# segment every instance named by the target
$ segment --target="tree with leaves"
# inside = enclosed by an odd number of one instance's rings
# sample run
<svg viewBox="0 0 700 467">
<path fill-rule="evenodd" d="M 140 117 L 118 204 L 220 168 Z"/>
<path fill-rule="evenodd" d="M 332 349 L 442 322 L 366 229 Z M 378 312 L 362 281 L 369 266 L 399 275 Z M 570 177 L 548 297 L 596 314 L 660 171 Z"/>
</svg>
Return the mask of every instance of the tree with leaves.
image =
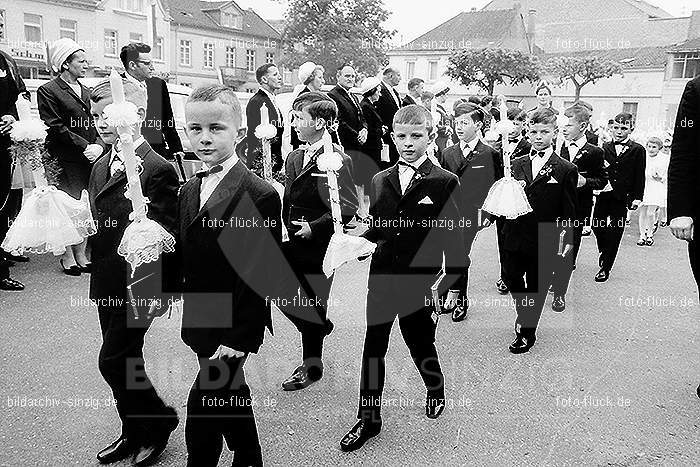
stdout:
<svg viewBox="0 0 700 467">
<path fill-rule="evenodd" d="M 521 51 L 508 49 L 486 49 L 464 49 L 453 52 L 448 60 L 447 75 L 465 85 L 477 85 L 486 91 L 489 95 L 493 95 L 495 84 L 505 84 L 515 86 L 526 81 L 531 82 L 537 81 L 540 76 L 537 58 Z"/>
<path fill-rule="evenodd" d="M 335 84 L 336 72 L 344 63 L 351 63 L 359 74 L 374 75 L 388 62 L 385 52 L 395 31 L 386 30 L 383 25 L 390 15 L 382 1 L 372 0 L 290 0 L 286 14 L 286 26 L 283 33 L 284 57 L 281 62 L 289 68 L 295 68 L 308 60 L 325 67 L 327 81 Z"/>
<path fill-rule="evenodd" d="M 588 84 L 593 83 L 601 79 L 623 74 L 622 65 L 617 62 L 593 56 L 583 57 L 560 56 L 550 58 L 543 64 L 543 71 L 550 75 L 559 79 L 563 82 L 567 80 L 571 81 L 575 88 L 575 100 L 579 100 L 582 88 Z"/>
</svg>

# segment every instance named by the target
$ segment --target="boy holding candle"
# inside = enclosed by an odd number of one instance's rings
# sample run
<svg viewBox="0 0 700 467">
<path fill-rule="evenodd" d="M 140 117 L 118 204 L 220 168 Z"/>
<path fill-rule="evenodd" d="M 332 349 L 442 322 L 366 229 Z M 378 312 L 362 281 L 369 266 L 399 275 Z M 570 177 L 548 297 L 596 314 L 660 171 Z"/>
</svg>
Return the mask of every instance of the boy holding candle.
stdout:
<svg viewBox="0 0 700 467">
<path fill-rule="evenodd" d="M 245 378 L 244 365 L 250 353 L 257 353 L 263 341 L 265 329 L 272 330 L 270 305 L 283 260 L 281 253 L 281 202 L 276 190 L 246 167 L 235 152 L 236 136 L 241 123 L 241 106 L 233 90 L 221 85 L 208 85 L 194 90 L 186 102 L 186 131 L 193 149 L 206 167 L 182 186 L 178 201 L 179 218 L 175 253 L 165 257 L 166 292 L 183 294 L 182 339 L 198 355 L 199 371 L 188 396 L 185 435 L 188 456 L 187 467 L 216 467 L 222 452 L 224 439 L 234 453 L 233 466 L 261 466 L 263 462 L 253 409 L 253 399 Z M 216 400 L 232 401 L 224 405 L 214 404 Z"/>
<path fill-rule="evenodd" d="M 510 352 L 517 354 L 529 351 L 536 341 L 536 330 L 555 270 L 573 247 L 572 228 L 576 213 L 577 196 L 576 191 L 578 176 L 576 166 L 554 154 L 552 142 L 557 132 L 557 116 L 550 108 L 533 110 L 528 132 L 532 146 L 530 154 L 512 161 L 512 176 L 522 184 L 532 211 L 515 219 L 504 219 L 502 234 L 504 280 L 514 299 L 516 308 L 515 339 L 509 348 Z"/>
<path fill-rule="evenodd" d="M 436 136 L 431 113 L 421 106 L 409 105 L 400 109 L 394 116 L 392 136 L 401 157 L 396 165 L 377 174 L 373 179 L 370 193 L 372 222 L 364 237 L 377 244 L 370 267 L 366 315 L 367 319 L 361 371 L 359 404 L 356 423 L 339 443 L 343 451 L 353 451 L 359 448 L 370 438 L 379 434 L 382 424 L 381 411 L 385 372 L 384 362 L 393 323 L 398 316 L 400 330 L 427 390 L 425 412 L 429 419 L 439 418 L 445 407 L 444 380 L 435 345 L 436 321 L 433 314 L 442 303 L 434 303 L 430 289 L 444 265 L 445 276 L 437 292 L 444 295 L 449 287 L 456 298 L 450 301 L 463 300 L 466 292 L 462 281 L 466 258 L 465 243 L 459 223 L 459 180 L 455 175 L 433 164 L 425 152 Z"/>
<path fill-rule="evenodd" d="M 490 189 L 494 182 L 503 176 L 503 170 L 501 156 L 496 150 L 482 142 L 480 138 L 485 116 L 483 110 L 477 105 L 470 103 L 461 103 L 455 109 L 455 130 L 460 142 L 447 148 L 442 153 L 440 159 L 440 165 L 460 178 L 459 200 L 461 212 L 464 217 L 464 232 L 466 252 L 470 253 L 472 245 L 479 230 L 490 226 L 494 217 L 480 210 Z M 457 322 L 466 319 L 469 303 L 468 298 L 454 309 L 452 315 L 452 321 Z M 468 285 L 468 273 L 470 260 L 467 255 L 464 282 Z"/>
<path fill-rule="evenodd" d="M 333 330 L 333 323 L 327 319 L 328 300 L 332 279 L 325 277 L 322 271 L 323 259 L 334 231 L 327 181 L 320 173 L 317 160 L 324 150 L 324 143 L 330 136 L 327 129 L 337 118 L 337 107 L 334 101 L 324 93 L 313 91 L 298 95 L 293 104 L 292 123 L 299 137 L 307 146 L 294 151 L 286 158 L 285 169 L 286 174 L 282 216 L 289 233 L 290 240 L 284 244 L 285 255 L 295 274 L 295 279 L 286 285 L 282 302 L 291 305 L 282 307 L 285 314 L 294 324 L 302 335 L 302 362 L 282 384 L 283 390 L 292 391 L 305 388 L 322 377 L 323 371 L 322 357 L 323 339 Z M 358 205 L 352 174 L 352 162 L 339 145 L 332 148 L 342 156 L 342 166 L 338 172 L 338 182 L 341 213 L 343 223 L 349 222 L 355 215 Z M 297 289 L 302 296 L 297 296 Z"/>
<path fill-rule="evenodd" d="M 139 126 L 145 117 L 146 94 L 140 87 L 117 76 L 115 85 L 105 79 L 91 90 L 91 113 L 100 137 L 111 149 L 94 163 L 88 188 L 93 217 L 97 225 L 97 233 L 89 238 L 92 255 L 92 271 L 90 285 L 90 298 L 98 302 L 98 313 L 103 340 L 99 356 L 99 370 L 112 390 L 122 425 L 120 437 L 96 455 L 101 463 L 111 463 L 134 455 L 135 465 L 150 465 L 164 450 L 170 434 L 177 426 L 178 420 L 175 410 L 165 404 L 157 394 L 145 372 L 143 357 L 144 338 L 153 318 L 146 313 L 155 296 L 159 296 L 158 262 L 140 266 L 134 273 L 117 250 L 126 228 L 131 222 L 132 202 L 124 196 L 127 183 L 125 146 L 119 139 L 116 127 L 107 124 L 103 111 L 107 105 L 113 103 L 113 87 L 122 83 L 125 100 L 136 105 L 139 121 L 132 128 L 134 153 L 143 160 L 140 178 L 143 195 L 149 199 L 148 216 L 172 232 L 175 226 L 178 178 L 173 166 L 151 148 L 141 135 Z"/>
</svg>

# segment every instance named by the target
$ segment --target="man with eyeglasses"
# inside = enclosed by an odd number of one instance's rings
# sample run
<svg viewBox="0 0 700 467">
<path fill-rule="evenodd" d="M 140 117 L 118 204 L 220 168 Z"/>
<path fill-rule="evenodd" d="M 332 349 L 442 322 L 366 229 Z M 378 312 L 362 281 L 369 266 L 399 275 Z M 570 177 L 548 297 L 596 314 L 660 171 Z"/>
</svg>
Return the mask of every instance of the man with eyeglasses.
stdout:
<svg viewBox="0 0 700 467">
<path fill-rule="evenodd" d="M 120 58 L 126 72 L 124 76 L 127 80 L 132 81 L 147 92 L 147 102 L 146 117 L 142 127 L 142 135 L 156 152 L 167 159 L 173 159 L 177 156 L 184 157 L 182 145 L 176 128 L 170 98 L 165 81 L 157 77 L 152 76 L 153 72 L 153 63 L 151 55 L 151 47 L 145 43 L 135 42 L 121 47 Z"/>
</svg>

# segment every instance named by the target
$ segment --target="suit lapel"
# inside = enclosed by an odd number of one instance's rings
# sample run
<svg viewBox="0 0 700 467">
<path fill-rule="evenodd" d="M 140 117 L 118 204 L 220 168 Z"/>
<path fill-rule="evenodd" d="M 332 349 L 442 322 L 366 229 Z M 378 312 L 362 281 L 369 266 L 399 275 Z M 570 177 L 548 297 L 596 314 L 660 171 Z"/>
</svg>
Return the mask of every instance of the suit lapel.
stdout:
<svg viewBox="0 0 700 467">
<path fill-rule="evenodd" d="M 122 185 L 126 180 L 126 175 L 125 170 L 117 171 L 112 177 L 110 174 L 111 150 L 110 153 L 106 155 L 106 174 L 102 175 L 109 178 L 97 196 L 99 197 L 105 192 L 115 187 Z M 135 154 L 143 159 L 151 148 L 145 140 L 135 150 Z"/>
<path fill-rule="evenodd" d="M 407 198 L 421 183 L 423 179 L 429 175 L 432 169 L 433 165 L 430 159 L 425 158 L 427 159 L 421 164 L 416 172 L 412 183 L 410 183 L 403 195 L 402 200 Z M 397 167 L 397 180 L 398 178 L 398 165 Z M 400 191 L 400 185 L 399 188 Z"/>
<path fill-rule="evenodd" d="M 401 196 L 401 190 L 398 172 L 398 163 L 389 169 L 388 178 L 391 186 L 392 186 L 399 196 Z"/>
<path fill-rule="evenodd" d="M 193 177 L 187 184 L 183 186 L 181 194 L 182 198 L 183 213 L 180 214 L 183 216 L 182 225 L 189 227 L 199 212 L 199 195 L 201 187 L 201 178 L 197 177 Z"/>
<path fill-rule="evenodd" d="M 204 213 L 214 211 L 218 212 L 224 212 L 217 208 L 225 201 L 229 201 L 233 198 L 240 187 L 242 179 L 245 173 L 243 166 L 243 162 L 239 160 L 219 183 L 210 196 L 202 208 L 195 217 L 194 221 L 201 217 Z M 201 180 L 200 185 L 201 188 Z"/>
<path fill-rule="evenodd" d="M 533 182 L 532 173 L 532 162 L 531 158 L 528 156 L 524 160 L 522 165 L 525 177 L 528 184 L 528 185 L 532 183 Z"/>
<path fill-rule="evenodd" d="M 72 98 L 76 100 L 85 111 L 89 114 L 90 110 L 86 103 L 81 97 L 86 94 L 89 99 L 89 93 L 81 84 L 81 96 L 78 96 L 68 84 L 61 77 L 56 78 L 58 86 L 68 93 Z"/>
<path fill-rule="evenodd" d="M 553 170 L 556 165 L 556 160 L 554 152 L 547 161 L 542 167 L 542 168 L 532 182 L 531 185 L 533 185 L 546 178 L 551 177 L 553 172 L 546 176 L 547 168 L 551 166 Z"/>
<path fill-rule="evenodd" d="M 295 180 L 300 178 L 305 175 L 309 172 L 317 167 L 316 162 L 311 162 L 305 166 L 303 166 L 303 162 L 304 158 L 302 154 L 301 161 L 301 169 L 298 174 Z M 314 152 L 312 156 L 311 155 L 312 160 L 319 155 L 323 151 L 323 147 L 320 147 Z"/>
</svg>

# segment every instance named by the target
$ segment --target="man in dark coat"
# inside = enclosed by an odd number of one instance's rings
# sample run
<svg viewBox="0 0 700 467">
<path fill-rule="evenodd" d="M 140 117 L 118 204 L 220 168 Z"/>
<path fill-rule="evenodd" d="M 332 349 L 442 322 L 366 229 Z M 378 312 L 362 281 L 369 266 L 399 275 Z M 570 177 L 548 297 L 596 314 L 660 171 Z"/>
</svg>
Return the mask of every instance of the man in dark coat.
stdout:
<svg viewBox="0 0 700 467">
<path fill-rule="evenodd" d="M 627 213 L 628 209 L 634 210 L 640 206 L 643 199 L 645 180 L 646 151 L 643 146 L 631 140 L 629 136 L 634 128 L 633 115 L 622 112 L 615 117 L 612 125 L 613 141 L 603 144 L 604 157 L 609 181 L 599 195 L 594 209 L 592 230 L 596 236 L 599 253 L 599 262 L 600 270 L 595 277 L 596 282 L 606 281 L 613 266 L 624 232 Z"/>
<path fill-rule="evenodd" d="M 189 467 L 215 467 L 223 450 L 223 439 L 234 453 L 233 466 L 263 466 L 262 454 L 253 411 L 254 404 L 245 377 L 244 364 L 251 353 L 257 353 L 263 341 L 265 329 L 272 330 L 270 305 L 277 297 L 276 284 L 283 259 L 280 247 L 282 232 L 280 197 L 274 188 L 249 170 L 235 152 L 236 137 L 241 121 L 240 103 L 231 89 L 218 84 L 195 89 L 186 103 L 187 133 L 194 151 L 207 167 L 183 185 L 178 198 L 178 221 L 175 253 L 165 257 L 166 269 L 165 293 L 183 293 L 182 339 L 197 355 L 200 369 L 188 396 L 185 432 Z M 214 402 L 220 400 L 228 401 L 223 405 Z"/>
<path fill-rule="evenodd" d="M 339 69 L 337 77 L 338 84 L 327 94 L 336 104 L 338 111 L 338 128 L 337 133 L 338 139 L 333 141 L 342 145 L 344 152 L 350 156 L 354 164 L 367 139 L 367 127 L 357 97 L 349 90 L 355 86 L 356 75 L 353 66 L 346 65 Z"/>
<path fill-rule="evenodd" d="M 12 211 L 16 211 L 16 206 L 12 206 L 8 199 L 10 194 L 12 181 L 13 161 L 10 153 L 11 139 L 9 135 L 13 124 L 18 118 L 15 104 L 18 98 L 27 92 L 18 68 L 13 58 L 4 51 L 0 51 L 0 244 L 4 239 L 9 229 Z M 21 290 L 25 288 L 21 282 L 11 279 L 9 268 L 11 263 L 10 259 L 12 255 L 0 249 L 0 290 Z"/>
<path fill-rule="evenodd" d="M 593 204 L 593 190 L 601 190 L 607 184 L 607 176 L 604 164 L 603 150 L 588 142 L 585 131 L 590 121 L 590 114 L 587 108 L 581 105 L 575 105 L 565 110 L 564 116 L 568 119 L 562 130 L 564 140 L 560 156 L 564 159 L 573 163 L 578 168 L 577 193 L 577 214 L 573 227 L 573 250 L 572 255 L 561 262 L 561 269 L 556 272 L 552 288 L 554 296 L 552 302 L 552 309 L 558 312 L 565 311 L 565 296 L 571 275 L 575 266 L 584 227 L 590 225 L 590 215 Z"/>
<path fill-rule="evenodd" d="M 393 129 L 393 118 L 395 114 L 402 106 L 400 96 L 395 88 L 401 82 L 401 75 L 398 69 L 390 66 L 384 69 L 382 76 L 382 83 L 381 94 L 376 106 L 383 123 L 388 129 L 383 138 L 384 143 L 389 146 L 389 162 L 382 162 L 381 168 L 385 169 L 392 166 L 398 161 L 399 155 L 394 142 L 391 136 Z"/>
<path fill-rule="evenodd" d="M 552 147 L 552 140 L 556 132 L 556 115 L 549 109 L 537 109 L 532 113 L 529 132 L 532 149 L 529 156 L 516 159 L 512 164 L 512 176 L 524 186 L 532 212 L 511 220 L 505 219 L 502 234 L 502 245 L 504 249 L 504 279 L 515 301 L 517 316 L 515 324 L 515 339 L 509 347 L 510 352 L 517 354 L 528 352 L 535 342 L 537 327 L 548 291 L 552 281 L 553 273 L 561 259 L 570 253 L 573 243 L 571 224 L 575 218 L 577 197 L 576 192 L 577 169 L 574 165 L 555 154 Z"/>
<path fill-rule="evenodd" d="M 700 284 L 700 251 L 694 237 L 694 227 L 698 225 L 700 217 L 700 164 L 698 158 L 698 151 L 700 147 L 700 133 L 698 129 L 700 125 L 700 76 L 687 83 L 680 103 L 675 125 L 668 176 L 668 216 L 671 230 L 678 239 L 687 241 L 691 268 L 697 285 Z M 700 385 L 696 391 L 700 398 Z"/>
<path fill-rule="evenodd" d="M 135 454 L 135 466 L 151 465 L 165 448 L 170 434 L 178 424 L 176 412 L 159 397 L 145 371 L 143 356 L 144 339 L 153 318 L 148 311 L 160 298 L 159 263 L 149 263 L 133 271 L 126 261 L 117 251 L 126 228 L 130 225 L 131 201 L 125 197 L 127 182 L 125 163 L 115 127 L 108 126 L 104 119 L 103 109 L 113 101 L 109 81 L 103 81 L 91 91 L 92 106 L 91 111 L 97 129 L 104 142 L 113 146 L 93 166 L 88 189 L 93 217 L 97 225 L 97 233 L 89 238 L 92 255 L 92 271 L 90 285 L 90 298 L 97 303 L 103 340 L 98 363 L 101 374 L 112 390 L 122 424 L 121 435 L 96 455 L 101 463 L 112 463 Z M 178 178 L 172 165 L 154 151 L 141 135 L 138 124 L 133 127 L 135 154 L 143 160 L 140 176 L 143 193 L 150 201 L 148 205 L 148 217 L 159 223 L 169 232 L 174 232 Z M 146 93 L 135 84 L 124 81 L 125 98 L 139 108 L 141 118 L 145 117 Z"/>
<path fill-rule="evenodd" d="M 167 159 L 172 159 L 177 155 L 184 156 L 182 144 L 177 131 L 168 90 L 165 81 L 157 77 L 152 76 L 153 70 L 151 47 L 143 43 L 137 42 L 121 47 L 120 58 L 126 71 L 125 76 L 127 80 L 132 81 L 147 92 L 147 101 L 146 118 L 142 126 L 142 134 L 151 147 L 159 154 Z"/>
<path fill-rule="evenodd" d="M 256 69 L 256 78 L 260 86 L 259 90 L 251 97 L 246 107 L 247 136 L 246 141 L 247 150 L 245 165 L 258 176 L 263 177 L 262 142 L 255 135 L 255 130 L 261 122 L 261 111 L 263 104 L 267 107 L 269 123 L 277 128 L 277 135 L 270 141 L 273 176 L 279 181 L 283 183 L 283 168 L 282 143 L 284 128 L 284 122 L 282 113 L 275 100 L 275 93 L 282 87 L 282 77 L 276 64 L 268 63 Z"/>
<path fill-rule="evenodd" d="M 460 186 L 458 200 L 464 221 L 463 224 L 466 253 L 470 254 L 471 248 L 477 234 L 481 228 L 489 227 L 494 219 L 490 214 L 481 212 L 481 208 L 491 187 L 495 181 L 503 177 L 503 168 L 500 154 L 493 148 L 483 143 L 480 138 L 485 116 L 482 108 L 470 103 L 462 103 L 455 108 L 455 129 L 459 139 L 459 143 L 446 148 L 441 154 L 439 161 L 442 167 L 457 175 L 460 180 Z M 452 316 L 452 320 L 456 322 L 465 320 L 469 303 L 468 298 L 462 306 L 454 308 Z M 467 255 L 464 281 L 468 286 L 470 259 Z"/>
</svg>

